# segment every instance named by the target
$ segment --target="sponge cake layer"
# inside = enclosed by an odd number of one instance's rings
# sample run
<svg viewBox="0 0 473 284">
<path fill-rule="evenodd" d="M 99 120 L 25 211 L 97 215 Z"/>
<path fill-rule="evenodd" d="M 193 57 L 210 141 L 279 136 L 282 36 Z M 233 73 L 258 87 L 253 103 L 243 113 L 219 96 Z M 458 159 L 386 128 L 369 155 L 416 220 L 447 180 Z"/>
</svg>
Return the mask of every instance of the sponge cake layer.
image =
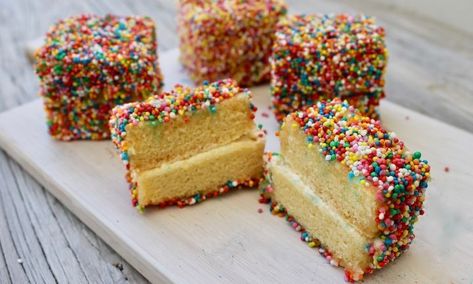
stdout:
<svg viewBox="0 0 473 284">
<path fill-rule="evenodd" d="M 138 201 L 141 206 L 145 206 L 153 204 L 159 204 L 172 199 L 189 197 L 198 194 L 204 195 L 207 193 L 215 191 L 220 187 L 229 181 L 236 180 L 244 181 L 253 178 L 258 179 L 262 176 L 264 143 L 264 139 L 260 138 L 256 139 L 250 139 L 246 138 L 238 141 L 203 152 L 186 159 L 163 165 L 161 167 L 145 171 L 137 172 L 132 172 L 132 176 L 137 183 L 138 195 Z"/>
</svg>

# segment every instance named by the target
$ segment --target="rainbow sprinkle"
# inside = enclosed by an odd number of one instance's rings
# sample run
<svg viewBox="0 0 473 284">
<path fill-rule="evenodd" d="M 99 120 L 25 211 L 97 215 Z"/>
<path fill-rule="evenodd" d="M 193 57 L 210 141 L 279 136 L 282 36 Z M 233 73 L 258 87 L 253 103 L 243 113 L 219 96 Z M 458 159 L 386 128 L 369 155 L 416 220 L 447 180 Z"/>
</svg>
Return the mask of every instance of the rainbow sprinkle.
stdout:
<svg viewBox="0 0 473 284">
<path fill-rule="evenodd" d="M 330 102 L 318 102 L 316 106 L 290 114 L 291 118 L 296 122 L 288 127 L 300 127 L 307 136 L 307 142 L 309 149 L 318 144 L 320 153 L 328 163 L 337 161 L 348 167 L 350 171 L 347 178 L 354 180 L 357 176 L 357 182 L 365 186 L 372 186 L 377 189 L 376 198 L 379 204 L 376 221 L 379 231 L 378 237 L 371 243 L 366 244 L 366 251 L 373 258 L 370 267 L 364 272 L 367 274 L 383 267 L 398 257 L 408 248 L 415 236 L 413 230 L 419 215 L 424 215 L 423 206 L 425 192 L 430 175 L 430 167 L 427 161 L 423 159 L 420 152 L 409 152 L 401 141 L 391 132 L 387 132 L 378 121 L 362 115 L 353 107 L 337 98 Z M 266 170 L 266 182 L 262 184 L 262 196 L 259 201 L 266 203 L 270 201 L 264 194 L 272 191 L 270 173 Z M 363 275 L 353 275 L 351 271 L 346 271 L 347 280 L 360 280 Z M 277 152 L 267 155 L 268 161 Z"/>
<path fill-rule="evenodd" d="M 231 98 L 239 94 L 243 94 L 247 96 L 251 96 L 250 90 L 239 87 L 235 80 L 226 79 L 211 83 L 205 82 L 203 86 L 193 89 L 177 84 L 172 91 L 156 94 L 143 102 L 135 102 L 117 106 L 112 110 L 112 114 L 109 123 L 112 140 L 120 153 L 121 158 L 127 170 L 126 178 L 129 183 L 132 197 L 133 206 L 139 206 L 137 196 L 137 185 L 134 181 L 131 175 L 128 151 L 128 146 L 126 141 L 127 127 L 132 127 L 137 126 L 141 123 L 146 123 L 156 126 L 160 124 L 167 123 L 173 119 L 182 118 L 185 122 L 194 114 L 199 111 L 206 110 L 212 113 L 218 111 L 218 103 Z M 258 109 L 250 103 L 249 107 L 251 111 L 251 116 L 247 119 L 254 119 L 254 113 Z M 166 203 L 180 205 L 176 202 Z"/>
<path fill-rule="evenodd" d="M 269 66 L 268 61 L 273 43 L 275 26 L 279 19 L 286 14 L 287 9 L 283 0 L 232 0 L 228 1 L 220 0 L 213 1 L 207 0 L 181 0 L 178 18 L 178 26 L 180 42 L 181 61 L 193 80 L 198 84 L 202 83 L 204 80 L 213 81 L 225 78 L 233 78 L 243 86 L 249 86 L 259 83 L 269 81 Z"/>
<path fill-rule="evenodd" d="M 50 135 L 59 140 L 96 139 L 105 139 L 110 137 L 108 123 L 111 109 L 116 105 L 136 100 L 141 100 L 160 90 L 163 84 L 160 70 L 158 64 L 157 47 L 154 22 L 148 17 L 121 17 L 110 15 L 103 17 L 92 15 L 82 15 L 68 18 L 60 21 L 50 28 L 44 44 L 36 53 L 36 72 L 41 82 L 41 91 L 47 116 L 47 123 Z"/>
<path fill-rule="evenodd" d="M 384 40 L 384 29 L 376 25 L 374 18 L 362 15 L 354 16 L 341 14 L 337 15 L 303 15 L 289 16 L 279 22 L 276 31 L 276 38 L 273 49 L 273 54 L 270 59 L 271 67 L 271 92 L 273 97 L 274 111 L 278 120 L 282 121 L 286 115 L 296 110 L 312 106 L 319 100 L 325 100 L 337 97 L 343 98 L 360 110 L 363 114 L 374 118 L 378 116 L 375 109 L 379 104 L 379 100 L 384 97 L 384 78 L 387 56 Z"/>
</svg>

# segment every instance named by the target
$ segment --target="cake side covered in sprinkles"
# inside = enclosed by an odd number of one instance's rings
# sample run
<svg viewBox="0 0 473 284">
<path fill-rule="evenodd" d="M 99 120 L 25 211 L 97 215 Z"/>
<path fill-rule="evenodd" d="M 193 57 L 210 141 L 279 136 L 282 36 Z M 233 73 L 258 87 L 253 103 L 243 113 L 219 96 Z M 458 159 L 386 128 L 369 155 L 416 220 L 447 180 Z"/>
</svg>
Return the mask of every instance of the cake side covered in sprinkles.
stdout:
<svg viewBox="0 0 473 284">
<path fill-rule="evenodd" d="M 218 144 L 229 144 L 246 140 L 249 132 L 254 132 L 254 113 L 257 109 L 249 101 L 251 95 L 248 89 L 240 88 L 234 80 L 227 79 L 211 83 L 207 83 L 194 89 L 177 84 L 172 91 L 156 94 L 145 101 L 125 104 L 114 108 L 109 124 L 113 143 L 116 145 L 127 171 L 126 178 L 129 183 L 132 197 L 132 204 L 139 209 L 151 204 L 163 207 L 174 205 L 181 207 L 195 204 L 210 197 L 217 196 L 230 190 L 242 187 L 253 187 L 258 185 L 261 174 L 257 174 L 250 177 L 225 180 L 211 191 L 194 193 L 190 195 L 174 196 L 145 204 L 141 204 L 139 195 L 145 185 L 138 185 L 138 175 L 158 169 L 167 170 L 183 160 L 189 160 L 195 155 L 218 148 Z M 256 168 L 257 172 L 262 170 L 262 152 L 264 147 L 263 136 L 260 132 L 258 136 L 247 140 L 257 140 L 257 147 L 261 152 L 258 157 L 261 169 Z M 145 147 L 137 145 L 145 134 L 151 143 Z M 139 151 L 143 152 L 146 162 L 142 162 Z M 218 136 L 225 134 L 224 138 L 212 137 L 213 133 Z M 156 153 L 150 154 L 153 150 L 151 144 L 155 147 Z M 161 188 L 156 191 L 166 191 L 166 188 Z M 136 132 L 145 133 L 137 136 Z M 165 139 L 160 137 L 166 135 Z"/>
<path fill-rule="evenodd" d="M 394 133 L 386 131 L 378 121 L 362 115 L 345 101 L 335 99 L 330 102 L 318 102 L 315 106 L 290 114 L 286 119 L 281 131 L 282 156 L 269 155 L 266 173 L 266 183 L 263 187 L 262 201 L 268 201 L 268 197 L 273 199 L 272 212 L 279 215 L 298 214 L 298 209 L 285 204 L 283 195 L 278 196 L 276 191 L 284 189 L 280 177 L 276 177 L 279 181 L 275 182 L 276 168 L 281 167 L 296 172 L 301 170 L 291 157 L 296 154 L 284 146 L 287 135 L 294 137 L 301 133 L 306 148 L 298 150 L 312 160 L 311 151 L 319 163 L 311 164 L 312 173 L 322 173 L 328 179 L 332 175 L 344 175 L 337 177 L 347 200 L 341 200 L 343 207 L 350 207 L 351 198 L 349 194 L 356 193 L 353 202 L 364 202 L 364 195 L 374 200 L 374 212 L 366 213 L 374 218 L 375 230 L 373 234 L 361 227 L 356 219 L 363 218 L 365 213 L 355 212 L 347 217 L 338 207 L 334 206 L 330 197 L 326 192 L 316 190 L 313 198 L 317 199 L 319 204 L 326 204 L 326 210 L 331 211 L 332 216 L 345 228 L 342 232 L 352 232 L 341 238 L 342 242 L 353 242 L 357 239 L 363 240 L 365 250 L 358 250 L 359 262 L 342 257 L 343 251 L 337 250 L 336 245 L 325 237 L 322 227 L 315 231 L 312 222 L 318 223 L 317 219 L 304 219 L 304 213 L 298 216 L 288 215 L 290 222 L 301 228 L 303 240 L 319 244 L 320 240 L 324 252 L 330 251 L 330 261 L 345 267 L 347 280 L 360 280 L 365 274 L 384 267 L 407 250 L 415 236 L 413 230 L 419 216 L 424 214 L 423 205 L 427 183 L 430 178 L 430 167 L 427 161 L 423 159 L 420 152 L 410 152 Z M 295 188 L 309 188 L 317 185 L 311 184 L 311 180 L 299 174 L 293 175 L 297 181 L 300 175 L 301 183 L 295 183 Z M 320 172 L 319 168 L 326 168 L 332 173 Z M 368 260 L 365 264 L 363 258 Z"/>
<path fill-rule="evenodd" d="M 375 24 L 374 18 L 362 15 L 351 16 L 344 14 L 337 15 L 295 15 L 286 17 L 279 22 L 276 31 L 276 36 L 271 59 L 271 90 L 277 119 L 281 121 L 288 114 L 293 111 L 314 105 L 319 100 L 327 100 L 337 97 L 344 99 L 357 108 L 365 115 L 377 118 L 376 108 L 379 104 L 379 100 L 384 97 L 384 76 L 387 58 L 387 51 L 384 40 L 385 33 L 383 28 Z"/>
<path fill-rule="evenodd" d="M 283 0 L 246 0 L 242 1 L 232 0 L 228 1 L 192 0 L 181 0 L 179 9 L 178 22 L 178 28 L 180 40 L 180 60 L 192 79 L 198 84 L 206 80 L 213 81 L 225 78 L 234 78 L 241 86 L 248 86 L 269 81 L 269 66 L 268 61 L 273 43 L 275 26 L 280 18 L 286 14 L 287 9 Z"/>
<path fill-rule="evenodd" d="M 36 72 L 40 80 L 41 91 L 47 116 L 48 131 L 53 137 L 62 140 L 91 139 L 109 139 L 108 121 L 111 109 L 116 105 L 136 100 L 141 100 L 160 90 L 162 86 L 162 77 L 158 62 L 155 26 L 152 20 L 146 17 L 121 17 L 109 15 L 103 17 L 94 15 L 80 15 L 61 20 L 51 27 L 46 36 L 45 43 L 36 53 Z"/>
</svg>

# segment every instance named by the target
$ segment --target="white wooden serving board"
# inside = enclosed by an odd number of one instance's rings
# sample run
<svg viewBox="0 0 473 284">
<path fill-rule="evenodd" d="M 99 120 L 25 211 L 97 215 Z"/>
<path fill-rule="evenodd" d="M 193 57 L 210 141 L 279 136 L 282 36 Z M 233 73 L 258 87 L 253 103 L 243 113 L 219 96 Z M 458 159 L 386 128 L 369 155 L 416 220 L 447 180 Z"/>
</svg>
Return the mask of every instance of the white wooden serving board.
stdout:
<svg viewBox="0 0 473 284">
<path fill-rule="evenodd" d="M 152 282 L 206 283 L 225 282 L 280 283 L 315 282 L 322 283 L 343 282 L 343 269 L 332 267 L 315 251 L 299 240 L 299 233 L 293 231 L 283 219 L 271 216 L 266 205 L 259 204 L 257 190 L 243 190 L 184 209 L 168 208 L 161 210 L 149 207 L 142 216 L 130 204 L 128 189 L 123 177 L 124 169 L 110 141 L 94 142 L 89 141 L 61 142 L 51 139 L 47 133 L 40 99 L 0 115 L 0 146 L 17 161 L 67 207 L 139 271 Z M 412 150 L 420 150 L 425 158 L 431 162 L 433 179 L 427 191 L 426 214 L 416 226 L 416 238 L 410 250 L 397 261 L 366 279 L 366 283 L 447 283 L 472 282 L 473 275 L 473 135 L 391 103 L 384 101 L 380 108 L 384 125 L 399 135 Z M 274 135 L 277 125 L 269 108 L 269 87 L 263 86 L 253 89 L 255 104 L 258 108 L 257 119 L 268 131 L 267 150 L 278 150 L 278 141 Z M 178 52 L 174 50 L 160 55 L 167 90 L 177 83 L 189 83 L 177 60 Z M 262 214 L 257 213 L 259 208 L 265 209 Z"/>
</svg>

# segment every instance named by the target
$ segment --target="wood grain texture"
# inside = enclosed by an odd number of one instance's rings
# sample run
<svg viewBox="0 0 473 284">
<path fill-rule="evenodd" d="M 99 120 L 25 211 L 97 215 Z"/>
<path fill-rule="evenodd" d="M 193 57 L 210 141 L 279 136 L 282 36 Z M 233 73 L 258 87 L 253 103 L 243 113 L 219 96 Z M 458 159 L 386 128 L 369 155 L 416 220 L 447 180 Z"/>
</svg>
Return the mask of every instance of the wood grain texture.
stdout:
<svg viewBox="0 0 473 284">
<path fill-rule="evenodd" d="M 71 280 L 99 283 L 116 282 L 143 282 L 147 281 L 77 219 L 4 153 L 0 151 L 0 259 L 0 283 L 46 282 L 63 280 L 64 274 Z M 327 0 L 307 1 L 289 0 L 290 12 L 295 13 L 359 11 L 376 16 L 387 29 L 388 45 L 391 55 L 388 70 L 387 99 L 469 131 L 473 132 L 473 70 L 473 37 L 443 25 L 430 18 L 423 18 L 394 6 L 372 0 L 331 1 Z M 9 109 L 34 99 L 38 91 L 38 83 L 23 50 L 28 43 L 43 36 L 48 27 L 57 19 L 83 12 L 150 15 L 157 23 L 160 51 L 176 47 L 178 43 L 175 33 L 176 1 L 156 0 L 95 1 L 15 0 L 0 0 L 0 111 Z M 66 273 L 77 271 L 78 275 L 67 275 Z M 38 221 L 42 222 L 43 226 L 38 226 Z M 24 262 L 18 263 L 19 257 Z M 55 249 L 56 245 L 63 249 Z"/>
</svg>

